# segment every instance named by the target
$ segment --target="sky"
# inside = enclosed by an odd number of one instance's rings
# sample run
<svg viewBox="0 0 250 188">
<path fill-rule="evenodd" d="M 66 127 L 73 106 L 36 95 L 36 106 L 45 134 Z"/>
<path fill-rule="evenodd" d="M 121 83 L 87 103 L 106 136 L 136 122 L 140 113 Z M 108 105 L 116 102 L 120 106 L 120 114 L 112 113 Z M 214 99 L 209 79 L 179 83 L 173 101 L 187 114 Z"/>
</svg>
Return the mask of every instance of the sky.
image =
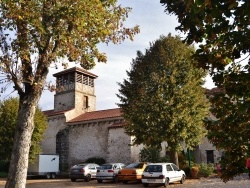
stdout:
<svg viewBox="0 0 250 188">
<path fill-rule="evenodd" d="M 134 37 L 134 41 L 126 40 L 121 44 L 115 45 L 110 43 L 109 45 L 99 45 L 99 51 L 107 53 L 107 63 L 98 63 L 93 70 L 88 70 L 99 77 L 95 80 L 96 110 L 100 110 L 116 108 L 118 107 L 119 100 L 116 95 L 119 91 L 118 83 L 122 83 L 127 77 L 126 71 L 130 71 L 132 59 L 136 58 L 137 51 L 145 52 L 145 49 L 149 48 L 150 42 L 154 42 L 156 40 L 162 35 L 167 35 L 170 33 L 173 35 L 182 35 L 174 29 L 178 25 L 176 17 L 172 15 L 167 15 L 164 11 L 164 7 L 160 4 L 160 0 L 120 0 L 119 3 L 124 7 L 131 7 L 132 9 L 125 24 L 126 27 L 132 27 L 136 25 L 140 25 L 140 33 Z M 54 92 L 44 91 L 39 102 L 39 106 L 44 110 L 49 110 L 54 108 Z M 51 75 L 64 69 L 60 66 L 59 69 L 50 69 L 47 81 L 51 81 L 55 84 L 55 78 Z M 210 79 L 204 87 L 210 88 L 213 87 Z M 75 66 L 74 64 L 70 66 Z"/>
</svg>

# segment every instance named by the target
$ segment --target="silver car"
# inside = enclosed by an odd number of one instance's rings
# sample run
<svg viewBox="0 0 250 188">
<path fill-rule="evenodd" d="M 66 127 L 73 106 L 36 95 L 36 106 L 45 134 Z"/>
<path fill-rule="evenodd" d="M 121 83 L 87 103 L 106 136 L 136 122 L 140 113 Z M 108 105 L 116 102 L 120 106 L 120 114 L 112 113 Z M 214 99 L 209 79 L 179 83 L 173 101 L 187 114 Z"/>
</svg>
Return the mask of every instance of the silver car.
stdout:
<svg viewBox="0 0 250 188">
<path fill-rule="evenodd" d="M 83 179 L 87 182 L 91 180 L 91 179 L 95 179 L 96 177 L 97 170 L 100 166 L 98 164 L 90 163 L 81 163 L 83 164 L 78 164 L 73 166 L 70 168 L 69 177 L 70 178 L 72 182 L 74 182 L 78 179 Z"/>
<path fill-rule="evenodd" d="M 114 182 L 118 182 L 118 174 L 119 170 L 120 170 L 125 167 L 125 164 L 121 163 L 109 163 L 107 164 L 101 165 L 99 169 L 97 171 L 96 178 L 98 182 L 98 183 L 102 183 L 104 179 L 105 180 L 112 180 Z"/>
</svg>

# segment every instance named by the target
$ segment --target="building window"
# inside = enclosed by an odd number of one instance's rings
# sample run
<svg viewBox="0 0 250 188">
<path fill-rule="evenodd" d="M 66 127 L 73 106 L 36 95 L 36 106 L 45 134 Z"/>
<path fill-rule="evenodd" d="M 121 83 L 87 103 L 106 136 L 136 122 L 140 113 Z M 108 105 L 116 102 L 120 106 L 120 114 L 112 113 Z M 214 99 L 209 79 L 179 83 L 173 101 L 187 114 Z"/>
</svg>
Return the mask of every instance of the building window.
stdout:
<svg viewBox="0 0 250 188">
<path fill-rule="evenodd" d="M 207 160 L 207 164 L 212 163 L 214 163 L 214 150 L 206 150 Z"/>
<path fill-rule="evenodd" d="M 88 96 L 84 96 L 84 102 L 85 108 L 89 108 L 89 105 Z"/>
</svg>

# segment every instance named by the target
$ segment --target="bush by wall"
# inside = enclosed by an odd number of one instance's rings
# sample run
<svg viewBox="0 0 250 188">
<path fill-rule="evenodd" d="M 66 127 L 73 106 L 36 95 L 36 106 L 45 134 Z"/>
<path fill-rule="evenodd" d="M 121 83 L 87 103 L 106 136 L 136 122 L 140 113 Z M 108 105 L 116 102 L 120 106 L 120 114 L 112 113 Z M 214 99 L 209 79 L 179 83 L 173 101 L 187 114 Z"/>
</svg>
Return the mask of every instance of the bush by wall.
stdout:
<svg viewBox="0 0 250 188">
<path fill-rule="evenodd" d="M 207 164 L 201 163 L 203 164 L 199 164 L 198 167 L 199 167 L 199 171 L 198 176 L 201 177 L 207 177 L 213 174 L 214 172 L 214 164 Z"/>
<path fill-rule="evenodd" d="M 106 164 L 106 160 L 104 158 L 100 157 L 92 157 L 87 159 L 85 159 L 87 160 L 83 162 L 90 163 L 94 163 L 100 165 L 104 164 L 105 162 Z"/>
</svg>

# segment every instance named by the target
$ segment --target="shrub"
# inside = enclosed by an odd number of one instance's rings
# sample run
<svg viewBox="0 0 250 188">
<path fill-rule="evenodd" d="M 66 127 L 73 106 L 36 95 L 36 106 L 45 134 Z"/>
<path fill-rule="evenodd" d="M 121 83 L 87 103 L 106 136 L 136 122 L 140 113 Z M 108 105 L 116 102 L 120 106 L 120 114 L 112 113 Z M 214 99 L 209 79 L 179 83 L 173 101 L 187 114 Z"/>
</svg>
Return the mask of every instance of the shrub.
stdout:
<svg viewBox="0 0 250 188">
<path fill-rule="evenodd" d="M 207 177 L 213 174 L 214 172 L 214 164 L 206 164 L 202 163 L 204 164 L 199 164 L 199 171 L 198 176 L 201 177 Z"/>
<path fill-rule="evenodd" d="M 160 154 L 160 150 L 156 148 L 152 147 L 145 147 L 142 149 L 141 150 L 139 154 L 139 160 L 143 162 L 161 162 L 160 159 L 161 159 Z"/>
<path fill-rule="evenodd" d="M 105 162 L 106 164 L 106 160 L 104 158 L 100 157 L 92 157 L 87 159 L 85 159 L 87 160 L 83 162 L 90 163 L 94 163 L 100 165 L 104 164 Z"/>
<path fill-rule="evenodd" d="M 169 162 L 170 161 L 169 157 L 160 157 L 158 161 L 159 162 Z"/>
</svg>

